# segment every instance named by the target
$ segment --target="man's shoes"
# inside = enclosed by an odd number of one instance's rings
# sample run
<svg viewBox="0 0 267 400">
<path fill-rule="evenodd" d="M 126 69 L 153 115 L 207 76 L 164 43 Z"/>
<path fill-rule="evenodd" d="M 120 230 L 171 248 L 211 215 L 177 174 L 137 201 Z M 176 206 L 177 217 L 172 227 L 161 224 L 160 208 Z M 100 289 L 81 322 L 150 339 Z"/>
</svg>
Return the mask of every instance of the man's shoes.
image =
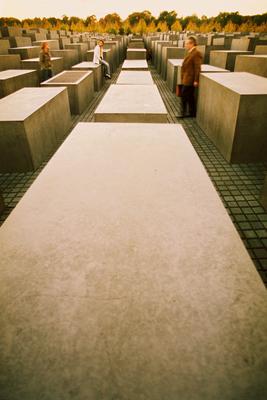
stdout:
<svg viewBox="0 0 267 400">
<path fill-rule="evenodd" d="M 111 76 L 108 74 L 106 74 L 105 77 L 109 79 L 111 79 Z"/>
</svg>

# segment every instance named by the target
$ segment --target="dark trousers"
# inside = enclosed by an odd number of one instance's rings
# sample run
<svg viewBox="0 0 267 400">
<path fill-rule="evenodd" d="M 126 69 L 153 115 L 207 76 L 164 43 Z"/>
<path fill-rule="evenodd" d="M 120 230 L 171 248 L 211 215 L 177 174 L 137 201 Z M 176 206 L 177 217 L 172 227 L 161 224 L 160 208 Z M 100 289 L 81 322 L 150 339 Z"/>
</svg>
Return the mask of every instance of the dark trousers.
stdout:
<svg viewBox="0 0 267 400">
<path fill-rule="evenodd" d="M 195 92 L 195 87 L 193 86 L 187 86 L 183 85 L 181 93 L 182 107 L 183 116 L 184 115 L 186 115 L 187 111 L 187 104 L 189 109 L 189 114 L 191 117 L 195 117 L 196 115 L 196 111 Z"/>
<path fill-rule="evenodd" d="M 51 78 L 52 76 L 52 69 L 48 68 L 50 69 L 42 69 L 41 74 L 41 76 L 42 82 L 47 80 Z"/>
</svg>

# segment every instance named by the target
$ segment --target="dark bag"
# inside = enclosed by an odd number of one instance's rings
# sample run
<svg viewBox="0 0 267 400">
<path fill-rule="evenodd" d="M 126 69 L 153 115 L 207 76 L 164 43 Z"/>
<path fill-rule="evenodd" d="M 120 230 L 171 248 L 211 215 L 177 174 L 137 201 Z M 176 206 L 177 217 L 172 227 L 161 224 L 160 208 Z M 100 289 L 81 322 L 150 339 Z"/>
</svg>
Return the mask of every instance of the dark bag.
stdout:
<svg viewBox="0 0 267 400">
<path fill-rule="evenodd" d="M 181 85 L 176 85 L 176 96 L 181 97 L 182 95 L 182 89 L 183 85 L 179 84 Z"/>
</svg>

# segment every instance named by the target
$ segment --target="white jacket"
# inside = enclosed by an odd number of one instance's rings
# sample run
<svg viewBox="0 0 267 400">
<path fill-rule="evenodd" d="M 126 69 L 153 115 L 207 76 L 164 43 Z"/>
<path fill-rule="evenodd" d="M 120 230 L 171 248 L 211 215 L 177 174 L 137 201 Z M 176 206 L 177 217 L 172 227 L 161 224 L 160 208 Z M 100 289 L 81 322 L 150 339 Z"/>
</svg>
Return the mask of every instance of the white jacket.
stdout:
<svg viewBox="0 0 267 400">
<path fill-rule="evenodd" d="M 100 60 L 101 56 L 100 47 L 99 45 L 96 45 L 94 51 L 93 63 L 98 64 L 100 64 Z"/>
</svg>

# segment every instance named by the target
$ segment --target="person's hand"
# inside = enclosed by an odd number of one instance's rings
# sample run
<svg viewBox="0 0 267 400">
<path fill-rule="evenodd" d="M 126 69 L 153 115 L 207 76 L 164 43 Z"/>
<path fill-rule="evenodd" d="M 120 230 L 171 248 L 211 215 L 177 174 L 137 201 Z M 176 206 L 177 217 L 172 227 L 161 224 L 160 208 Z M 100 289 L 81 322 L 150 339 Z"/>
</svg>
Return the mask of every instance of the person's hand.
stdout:
<svg viewBox="0 0 267 400">
<path fill-rule="evenodd" d="M 199 85 L 199 84 L 196 80 L 193 85 L 195 86 L 193 87 L 198 87 Z"/>
</svg>

